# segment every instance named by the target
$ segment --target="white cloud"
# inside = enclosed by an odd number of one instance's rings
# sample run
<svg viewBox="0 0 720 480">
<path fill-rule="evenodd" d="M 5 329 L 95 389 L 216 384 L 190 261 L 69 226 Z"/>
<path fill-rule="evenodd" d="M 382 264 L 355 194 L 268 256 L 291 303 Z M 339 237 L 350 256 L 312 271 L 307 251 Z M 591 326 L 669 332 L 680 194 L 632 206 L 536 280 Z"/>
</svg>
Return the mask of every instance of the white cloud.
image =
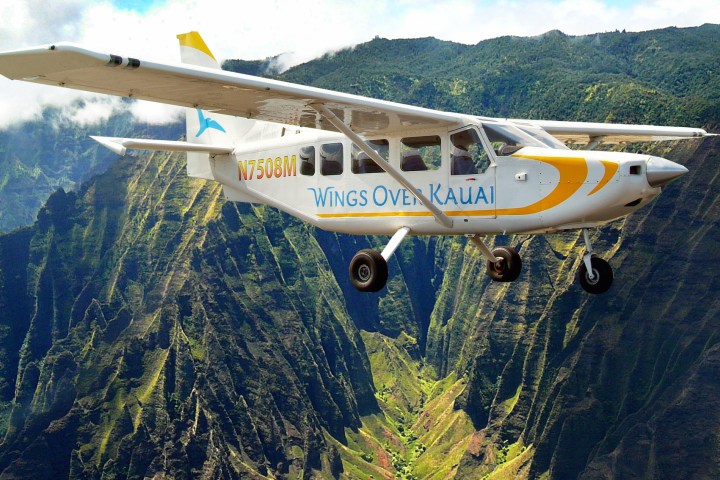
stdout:
<svg viewBox="0 0 720 480">
<path fill-rule="evenodd" d="M 0 48 L 9 49 L 52 42 L 64 37 L 79 35 L 82 29 L 82 24 L 79 20 L 83 11 L 92 2 L 88 0 L 63 0 L 52 2 L 48 2 L 44 0 L 7 0 L 0 3 L 0 16 L 3 20 L 0 30 Z"/>
<path fill-rule="evenodd" d="M 21 82 L 12 82 L 5 80 L 0 80 L 2 87 L 0 98 L 0 129 L 30 120 L 40 119 L 44 105 L 62 109 L 68 120 L 76 121 L 84 124 L 93 123 L 92 118 L 99 119 L 106 115 L 100 112 L 107 108 L 107 104 L 98 108 L 93 104 L 96 100 L 108 102 L 108 98 L 97 95 L 81 94 L 75 91 L 55 88 Z M 95 112 L 84 114 L 76 103 L 79 98 L 85 99 L 87 107 Z"/>
<path fill-rule="evenodd" d="M 337 0 L 311 0 L 303 2 L 284 0 L 254 2 L 233 0 L 176 0 L 154 3 L 144 12 L 120 8 L 122 0 L 96 2 L 92 0 L 6 0 L 0 4 L 0 18 L 4 19 L 0 32 L 0 51 L 64 40 L 85 44 L 92 48 L 122 55 L 161 61 L 178 61 L 176 34 L 192 30 L 200 31 L 217 58 L 259 59 L 284 53 L 281 60 L 286 66 L 310 60 L 327 52 L 370 40 L 377 35 L 388 38 L 413 38 L 429 36 L 469 44 L 504 35 L 533 36 L 555 29 L 574 35 L 626 29 L 636 31 L 675 26 L 681 27 L 720 22 L 720 3 L 715 0 L 636 0 L 632 2 L 619 2 L 612 0 L 496 0 L 479 2 L 471 0 L 372 0 L 360 3 Z M 49 102 L 69 104 L 82 94 L 49 87 L 30 88 L 0 78 L 0 128 L 20 119 L 36 118 L 41 105 Z M 118 104 L 91 102 L 89 109 L 73 118 L 85 122 L 103 118 L 102 109 L 112 111 Z M 139 104 L 131 109 L 141 119 L 159 123 L 166 108 Z M 168 118 L 178 118 L 177 111 Z"/>
<path fill-rule="evenodd" d="M 122 109 L 121 102 L 119 98 L 103 96 L 103 97 L 90 98 L 82 102 L 75 102 L 64 109 L 63 113 L 63 117 L 67 120 L 82 126 L 87 126 L 94 125 L 109 119 L 112 114 Z"/>
<path fill-rule="evenodd" d="M 42 96 L 47 90 L 47 88 L 29 84 L 22 85 L 18 83 L 11 83 L 7 81 L 0 80 L 1 91 L 0 98 L 0 129 L 4 129 L 17 123 L 25 121 L 39 118 L 42 110 Z"/>
<path fill-rule="evenodd" d="M 152 102 L 144 101 L 139 100 L 130 104 L 129 110 L 135 119 L 143 123 L 156 125 L 165 124 L 170 122 L 179 121 L 184 118 L 185 109 L 180 107 Z"/>
<path fill-rule="evenodd" d="M 72 41 L 120 54 L 166 61 L 177 60 L 176 33 L 199 30 L 217 57 L 252 59 L 293 52 L 297 58 L 310 59 L 328 51 L 370 40 L 377 35 L 389 38 L 411 38 L 431 36 L 470 44 L 503 35 L 537 35 L 557 28 L 568 34 L 587 34 L 618 29 L 645 30 L 670 26 L 693 26 L 707 22 L 720 23 L 720 3 L 715 0 L 636 0 L 621 7 L 611 0 L 497 0 L 491 1 L 453 0 L 442 2 L 431 0 L 373 0 L 359 4 L 338 0 L 310 0 L 303 2 L 284 0 L 253 2 L 233 0 L 175 0 L 156 5 L 143 13 L 119 8 L 109 1 L 63 0 L 48 3 L 43 0 L 12 0 L 0 3 L 0 18 L 4 19 L 0 34 L 0 49 L 10 49 L 62 40 Z"/>
</svg>

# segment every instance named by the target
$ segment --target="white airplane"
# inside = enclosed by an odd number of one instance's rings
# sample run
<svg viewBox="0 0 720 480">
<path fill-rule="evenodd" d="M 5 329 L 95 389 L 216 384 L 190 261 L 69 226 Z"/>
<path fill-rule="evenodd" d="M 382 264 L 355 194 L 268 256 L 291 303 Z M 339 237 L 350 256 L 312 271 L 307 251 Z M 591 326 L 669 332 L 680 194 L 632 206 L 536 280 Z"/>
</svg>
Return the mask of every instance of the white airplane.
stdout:
<svg viewBox="0 0 720 480">
<path fill-rule="evenodd" d="M 157 63 L 88 50 L 66 42 L 0 54 L 0 73 L 8 78 L 188 107 L 186 142 L 102 137 L 92 138 L 122 156 L 128 148 L 187 152 L 187 175 L 221 182 L 227 200 L 270 205 L 323 229 L 353 234 L 392 235 L 384 251 L 360 250 L 349 265 L 350 282 L 360 291 L 376 292 L 385 286 L 388 274 L 387 262 L 407 235 L 466 235 L 487 258 L 487 273 L 494 281 L 511 282 L 520 276 L 522 262 L 515 248 L 503 245 L 490 250 L 481 238 L 495 234 L 541 234 L 582 229 L 587 250 L 576 274 L 584 290 L 595 294 L 607 291 L 614 277 L 608 262 L 594 255 L 588 230 L 629 214 L 656 198 L 665 184 L 687 172 L 686 167 L 662 158 L 638 154 L 592 151 L 597 144 L 705 137 L 705 130 L 691 128 L 499 119 L 439 111 L 223 71 L 197 31 L 179 35 L 182 64 Z M 570 150 L 566 144 L 585 144 L 585 150 Z"/>
</svg>

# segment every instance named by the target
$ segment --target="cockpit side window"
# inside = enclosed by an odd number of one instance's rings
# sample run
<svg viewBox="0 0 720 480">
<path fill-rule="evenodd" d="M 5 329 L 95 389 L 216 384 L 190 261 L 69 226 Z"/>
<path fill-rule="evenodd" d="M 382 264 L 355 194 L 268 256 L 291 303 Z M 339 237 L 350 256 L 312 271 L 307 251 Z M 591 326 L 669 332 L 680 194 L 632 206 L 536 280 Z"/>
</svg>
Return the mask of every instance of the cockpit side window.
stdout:
<svg viewBox="0 0 720 480">
<path fill-rule="evenodd" d="M 463 175 L 480 174 L 485 173 L 490 164 L 490 160 L 484 148 L 476 130 L 472 128 L 468 128 L 451 136 L 451 175 Z"/>
<path fill-rule="evenodd" d="M 401 169 L 404 171 L 417 171 L 436 170 L 440 168 L 441 162 L 441 137 L 433 135 L 431 136 L 413 137 L 403 138 L 401 141 Z"/>
<path fill-rule="evenodd" d="M 351 168 L 353 173 L 357 174 L 376 173 L 381 173 L 385 171 L 382 168 L 355 144 L 352 145 L 351 160 Z M 368 140 L 367 142 L 376 153 L 387 162 L 389 159 L 389 141 L 381 138 L 376 140 Z"/>
</svg>

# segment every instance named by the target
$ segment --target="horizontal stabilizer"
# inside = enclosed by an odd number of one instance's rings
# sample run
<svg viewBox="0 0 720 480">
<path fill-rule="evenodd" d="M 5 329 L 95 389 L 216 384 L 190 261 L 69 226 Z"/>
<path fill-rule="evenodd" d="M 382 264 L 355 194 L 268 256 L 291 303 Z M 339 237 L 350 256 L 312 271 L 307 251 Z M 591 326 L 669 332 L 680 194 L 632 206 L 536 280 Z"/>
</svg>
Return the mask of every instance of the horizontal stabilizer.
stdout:
<svg viewBox="0 0 720 480">
<path fill-rule="evenodd" d="M 91 136 L 91 138 L 110 150 L 119 155 L 124 156 L 128 148 L 132 149 L 162 151 L 187 152 L 197 152 L 220 155 L 233 153 L 234 147 L 229 145 L 216 145 L 200 144 L 181 141 L 173 141 L 146 139 L 139 139 L 108 137 Z"/>
</svg>

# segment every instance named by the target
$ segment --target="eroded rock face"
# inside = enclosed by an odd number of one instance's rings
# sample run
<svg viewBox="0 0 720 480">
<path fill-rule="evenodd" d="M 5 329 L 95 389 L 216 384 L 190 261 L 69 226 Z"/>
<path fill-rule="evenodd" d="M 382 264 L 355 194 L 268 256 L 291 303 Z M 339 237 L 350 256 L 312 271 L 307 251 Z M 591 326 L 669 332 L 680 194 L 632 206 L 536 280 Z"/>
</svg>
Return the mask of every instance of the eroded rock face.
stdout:
<svg viewBox="0 0 720 480">
<path fill-rule="evenodd" d="M 375 240 L 318 233 L 276 211 L 222 202 L 215 186 L 186 179 L 176 157 L 157 157 L 147 166 L 124 160 L 77 193 L 56 193 L 39 215 L 37 226 L 1 237 L 1 288 L 4 368 L 2 394 L 8 420 L 0 461 L 7 475 L 63 472 L 72 476 L 105 476 L 128 469 L 141 477 L 161 472 L 178 477 L 244 471 L 283 476 L 292 472 L 339 471 L 339 455 L 328 446 L 323 430 L 342 443 L 346 428 L 360 428 L 362 415 L 378 411 L 369 363 L 355 324 L 397 339 L 413 360 L 431 365 L 441 378 L 450 373 L 468 376 L 454 406 L 466 411 L 478 433 L 457 468 L 458 479 L 496 468 L 500 445 L 519 442 L 534 448 L 520 471 L 531 479 L 549 471 L 552 478 L 620 478 L 630 475 L 702 477 L 717 474 L 718 349 L 717 249 L 717 200 L 718 140 L 678 144 L 671 154 L 688 160 L 688 179 L 674 183 L 649 207 L 595 234 L 596 249 L 617 269 L 616 281 L 608 295 L 589 297 L 573 281 L 582 248 L 577 234 L 497 239 L 521 246 L 526 268 L 519 280 L 511 285 L 492 284 L 484 275 L 481 255 L 460 238 L 421 239 L 405 244 L 391 265 L 394 282 L 380 295 L 355 297 L 345 279 L 346 253 Z"/>
<path fill-rule="evenodd" d="M 589 297 L 573 280 L 583 247 L 577 235 L 497 237 L 495 243 L 519 245 L 525 268 L 517 283 L 493 285 L 484 274 L 484 259 L 464 238 L 414 238 L 404 243 L 391 261 L 388 288 L 375 295 L 357 294 L 347 282 L 347 263 L 357 249 L 381 246 L 386 239 L 344 236 L 318 231 L 271 209 L 223 202 L 218 186 L 185 178 L 183 161 L 174 155 L 125 159 L 75 192 L 58 191 L 40 212 L 35 225 L 0 237 L 0 413 L 0 470 L 5 478 L 113 478 L 117 477 L 230 478 L 394 475 L 403 463 L 401 442 L 421 434 L 411 456 L 417 478 L 431 478 L 438 459 L 447 459 L 448 477 L 479 478 L 498 469 L 515 478 L 710 478 L 720 477 L 718 337 L 718 176 L 720 143 L 712 139 L 654 146 L 654 153 L 687 165 L 691 173 L 669 185 L 659 199 L 630 217 L 593 233 L 595 249 L 616 268 L 615 284 L 605 296 Z M 586 118 L 596 102 L 604 116 L 625 105 L 626 94 L 652 94 L 646 86 L 597 84 L 566 112 L 555 96 L 533 95 L 532 112 L 545 112 L 542 102 L 551 97 L 560 111 Z M 455 110 L 473 105 L 429 77 L 415 83 L 397 77 L 369 86 L 423 92 Z M 387 364 L 372 371 L 368 354 L 397 362 L 406 371 L 380 389 L 372 373 L 388 374 Z M 545 52 L 582 43 L 554 33 L 542 40 Z M 456 68 L 473 57 L 464 46 L 447 46 L 455 56 Z M 508 38 L 481 47 L 495 53 L 503 44 L 520 45 L 526 40 Z M 367 352 L 358 329 L 372 332 L 373 352 Z M 427 381 L 449 379 L 436 399 Z M 426 55 L 437 53 L 437 40 L 420 42 Z M 619 33 L 603 38 L 618 48 L 624 45 Z M 390 41 L 377 40 L 369 47 L 387 50 Z M 706 113 L 718 112 L 710 98 Z M 672 116 L 672 105 L 660 113 Z"/>
<path fill-rule="evenodd" d="M 571 278 L 582 250 L 575 234 L 552 237 L 517 238 L 529 268 L 511 288 L 488 284 L 476 311 L 450 318 L 466 330 L 456 367 L 469 369 L 469 384 L 462 405 L 496 448 L 504 441 L 533 445 L 535 451 L 528 474 L 532 479 L 548 471 L 552 478 L 625 478 L 635 474 L 652 478 L 706 478 L 718 475 L 717 408 L 717 362 L 719 317 L 718 275 L 712 266 L 718 264 L 718 190 L 716 182 L 720 145 L 716 139 L 676 145 L 669 156 L 684 160 L 691 172 L 687 179 L 670 185 L 651 206 L 595 234 L 598 248 L 616 269 L 616 280 L 609 294 L 593 297 L 584 294 Z M 468 453 L 459 472 L 469 476 L 485 463 Z M 440 326 L 440 346 L 457 330 Z M 448 295 L 459 295 L 452 288 Z"/>
<path fill-rule="evenodd" d="M 360 338 L 347 313 L 321 250 L 301 224 L 267 209 L 224 203 L 218 186 L 186 179 L 182 159 L 156 156 L 146 166 L 135 159 L 121 161 L 78 193 L 57 192 L 48 202 L 34 228 L 2 238 L 2 303 L 14 306 L 2 312 L 7 355 L 13 342 L 21 341 L 14 381 L 12 369 L 3 370 L 5 411 L 9 417 L 0 462 L 7 475 L 113 476 L 121 472 L 143 477 L 160 473 L 177 478 L 237 476 L 240 472 L 285 475 L 323 470 L 323 460 L 330 452 L 323 431 L 342 441 L 345 428 L 359 428 L 361 415 L 376 410 L 370 371 Z M 326 463 L 338 472 L 338 452 Z"/>
</svg>

